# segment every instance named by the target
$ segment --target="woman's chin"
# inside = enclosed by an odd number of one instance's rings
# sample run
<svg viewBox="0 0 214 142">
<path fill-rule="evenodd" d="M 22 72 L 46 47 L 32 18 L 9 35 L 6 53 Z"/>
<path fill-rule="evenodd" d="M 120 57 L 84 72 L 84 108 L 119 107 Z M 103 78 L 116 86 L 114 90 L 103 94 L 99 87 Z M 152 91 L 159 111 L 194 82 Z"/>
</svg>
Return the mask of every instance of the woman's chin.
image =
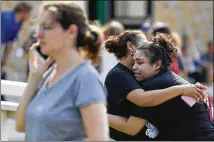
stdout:
<svg viewBox="0 0 214 142">
<path fill-rule="evenodd" d="M 41 53 L 46 56 L 50 55 L 48 54 L 49 52 L 47 50 L 43 49 L 41 49 Z"/>
<path fill-rule="evenodd" d="M 136 78 L 137 81 L 142 81 L 142 79 L 140 78 Z"/>
<path fill-rule="evenodd" d="M 142 80 L 140 76 L 135 75 L 136 80 L 141 81 Z"/>
</svg>

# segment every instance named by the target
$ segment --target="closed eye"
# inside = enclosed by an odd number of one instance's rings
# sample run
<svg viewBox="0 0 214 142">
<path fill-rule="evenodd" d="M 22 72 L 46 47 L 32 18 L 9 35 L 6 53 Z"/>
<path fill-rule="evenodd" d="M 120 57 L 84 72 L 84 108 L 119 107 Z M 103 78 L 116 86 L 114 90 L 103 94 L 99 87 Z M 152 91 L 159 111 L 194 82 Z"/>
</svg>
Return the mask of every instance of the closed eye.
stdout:
<svg viewBox="0 0 214 142">
<path fill-rule="evenodd" d="M 142 65 L 140 64 L 144 64 L 144 62 L 137 62 L 137 64 Z"/>
</svg>

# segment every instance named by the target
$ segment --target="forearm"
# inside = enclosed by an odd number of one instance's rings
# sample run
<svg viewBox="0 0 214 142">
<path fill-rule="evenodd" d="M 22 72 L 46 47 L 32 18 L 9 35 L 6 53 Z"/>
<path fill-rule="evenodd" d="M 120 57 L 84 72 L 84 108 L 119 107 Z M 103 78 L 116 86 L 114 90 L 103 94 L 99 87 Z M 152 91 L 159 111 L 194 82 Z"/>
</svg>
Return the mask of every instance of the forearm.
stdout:
<svg viewBox="0 0 214 142">
<path fill-rule="evenodd" d="M 119 116 L 115 116 L 115 115 L 108 114 L 109 126 L 114 129 L 121 132 L 126 133 L 128 132 L 126 132 L 127 130 L 127 118 Z"/>
<path fill-rule="evenodd" d="M 81 108 L 80 110 L 83 121 L 84 126 L 86 133 L 87 139 L 86 137 L 85 141 L 108 141 L 109 137 L 109 130 L 106 111 L 106 106 L 102 103 L 93 103 Z"/>
<path fill-rule="evenodd" d="M 143 96 L 142 94 L 141 96 L 143 101 L 142 102 L 140 106 L 145 107 L 156 106 L 165 102 L 182 94 L 182 88 L 179 86 L 174 86 L 172 87 L 171 87 L 164 89 L 149 91 L 144 92 Z"/>
<path fill-rule="evenodd" d="M 22 97 L 21 98 L 19 105 L 16 112 L 16 130 L 20 132 L 24 132 L 25 130 L 25 115 L 27 107 L 30 102 L 34 96 L 38 88 L 38 86 L 42 77 L 36 76 L 34 76 L 30 75 L 28 81 L 27 85 Z"/>
</svg>

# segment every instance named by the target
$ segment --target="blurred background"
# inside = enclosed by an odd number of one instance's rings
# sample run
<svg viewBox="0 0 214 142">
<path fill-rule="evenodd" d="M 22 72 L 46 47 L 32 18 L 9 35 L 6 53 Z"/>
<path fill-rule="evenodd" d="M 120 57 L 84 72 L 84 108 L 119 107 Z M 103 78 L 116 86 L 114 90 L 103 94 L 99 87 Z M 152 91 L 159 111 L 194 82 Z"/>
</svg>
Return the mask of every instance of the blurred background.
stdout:
<svg viewBox="0 0 214 142">
<path fill-rule="evenodd" d="M 88 16 L 89 20 L 94 21 L 95 19 L 99 26 L 103 28 L 103 32 L 105 32 L 107 24 L 113 20 L 122 24 L 125 29 L 138 29 L 143 31 L 146 35 L 151 36 L 155 28 L 160 27 L 169 27 L 173 34 L 175 43 L 179 50 L 178 54 L 180 62 L 177 63 L 179 67 L 178 70 L 178 74 L 192 83 L 200 82 L 208 87 L 211 96 L 213 96 L 213 1 L 138 1 L 122 1 L 110 0 L 106 1 L 98 0 L 92 0 L 88 1 L 74 1 L 82 7 Z M 4 68 L 7 75 L 5 79 L 15 81 L 27 82 L 27 63 L 28 55 L 25 50 L 30 37 L 38 22 L 38 12 L 39 6 L 44 2 L 41 0 L 39 1 L 24 1 L 34 6 L 28 20 L 24 22 L 17 36 L 17 39 L 14 41 L 12 51 L 8 56 L 8 60 Z M 108 56 L 101 54 L 101 59 L 100 63 L 101 67 L 100 71 L 103 81 L 109 69 L 115 65 L 117 61 L 112 56 Z M 1 12 L 11 10 L 22 1 L 5 1 L 1 1 Z M 7 131 L 11 133 L 9 140 L 23 140 L 23 135 L 14 132 L 13 127 L 13 121 L 8 121 L 9 126 L 11 122 L 11 128 Z M 2 58 L 3 49 L 1 45 L 1 56 Z"/>
<path fill-rule="evenodd" d="M 91 1 L 75 1 L 84 9 L 88 16 L 90 20 L 98 20 L 103 27 L 107 22 L 113 19 L 118 21 L 122 23 L 126 29 L 142 29 L 141 26 L 147 20 L 153 27 L 157 21 L 163 22 L 168 25 L 174 31 L 178 33 L 181 39 L 187 35 L 191 43 L 192 48 L 196 48 L 201 56 L 203 54 L 207 51 L 207 42 L 213 40 L 213 1 L 118 1 L 110 0 L 108 1 L 95 0 Z M 27 54 L 18 49 L 23 47 L 33 28 L 37 24 L 38 20 L 38 9 L 43 1 L 25 1 L 33 5 L 33 9 L 31 13 L 30 18 L 25 22 L 21 28 L 16 41 L 15 41 L 13 50 L 9 57 L 6 68 L 7 72 L 7 80 L 21 81 L 25 82 L 27 80 L 26 71 L 26 64 Z M 9 10 L 14 9 L 12 8 L 21 1 L 1 1 L 1 11 Z"/>
</svg>

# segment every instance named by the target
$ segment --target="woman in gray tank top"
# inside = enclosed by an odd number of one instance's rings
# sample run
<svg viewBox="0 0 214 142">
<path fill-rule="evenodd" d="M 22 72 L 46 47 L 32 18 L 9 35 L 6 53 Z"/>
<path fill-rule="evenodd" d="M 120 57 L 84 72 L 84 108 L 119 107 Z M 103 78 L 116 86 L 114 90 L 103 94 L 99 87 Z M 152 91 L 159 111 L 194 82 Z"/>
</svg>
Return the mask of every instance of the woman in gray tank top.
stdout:
<svg viewBox="0 0 214 142">
<path fill-rule="evenodd" d="M 92 34 L 83 11 L 79 6 L 71 2 L 66 2 L 54 1 L 45 3 L 42 7 L 41 19 L 39 25 L 39 29 L 35 35 L 38 41 L 38 43 L 33 44 L 29 52 L 29 57 L 30 71 L 27 86 L 17 109 L 16 124 L 16 129 L 17 131 L 26 133 L 26 141 L 80 141 L 86 140 L 95 141 L 104 141 L 108 140 L 108 124 L 106 110 L 106 97 L 102 85 L 99 80 L 98 73 L 89 61 L 85 61 L 80 55 L 77 48 L 80 47 L 86 47 L 95 44 L 98 37 Z M 40 45 L 42 55 L 43 54 L 50 57 L 46 60 L 42 59 L 35 49 Z M 56 62 L 46 71 L 48 67 L 54 60 Z"/>
</svg>

